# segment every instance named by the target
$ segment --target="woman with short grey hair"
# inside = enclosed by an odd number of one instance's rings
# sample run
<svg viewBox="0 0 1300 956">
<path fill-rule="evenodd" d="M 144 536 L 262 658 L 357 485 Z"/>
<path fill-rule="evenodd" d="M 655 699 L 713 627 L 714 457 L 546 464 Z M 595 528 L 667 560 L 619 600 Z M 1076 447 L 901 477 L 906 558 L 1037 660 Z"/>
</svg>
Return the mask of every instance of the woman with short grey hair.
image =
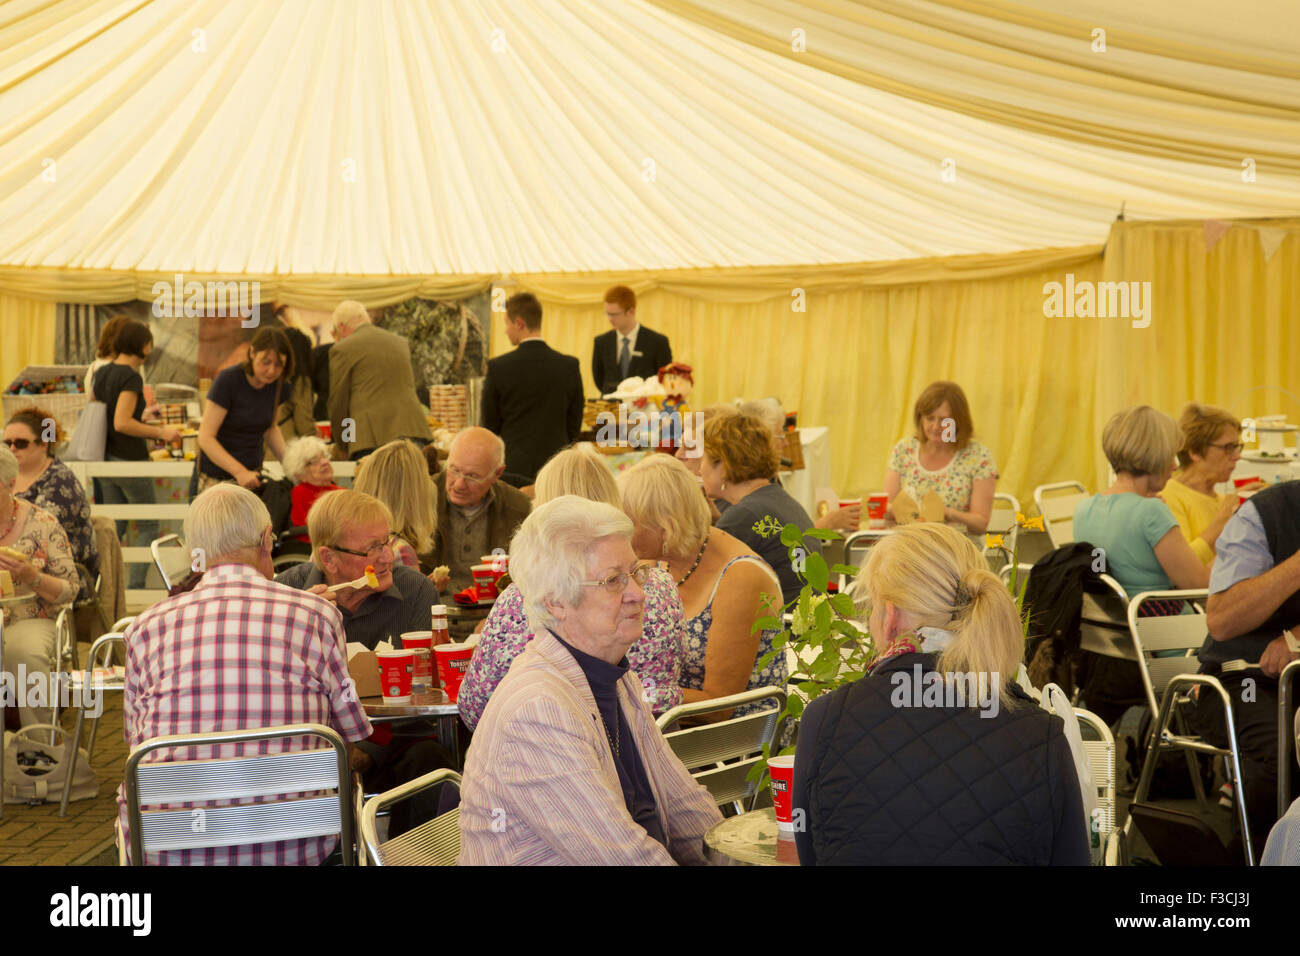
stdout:
<svg viewBox="0 0 1300 956">
<path fill-rule="evenodd" d="M 525 598 L 528 615 L 537 632 L 494 693 L 479 724 L 465 769 L 460 816 L 462 865 L 572 864 L 593 865 L 703 863 L 702 836 L 721 816 L 710 794 L 692 779 L 655 725 L 638 676 L 627 668 L 626 651 L 642 634 L 643 589 L 650 567 L 638 562 L 631 546 L 632 522 L 614 506 L 567 494 L 540 506 L 524 521 L 512 542 L 509 569 Z"/>
<path fill-rule="evenodd" d="M 1204 588 L 1208 585 L 1209 569 L 1193 552 L 1168 506 L 1157 496 L 1171 476 L 1182 435 L 1171 417 L 1145 404 L 1118 412 L 1106 423 L 1102 438 L 1103 451 L 1118 477 L 1106 491 L 1078 503 L 1074 517 L 1074 539 L 1104 550 L 1107 570 L 1131 595 L 1153 590 Z"/>
</svg>

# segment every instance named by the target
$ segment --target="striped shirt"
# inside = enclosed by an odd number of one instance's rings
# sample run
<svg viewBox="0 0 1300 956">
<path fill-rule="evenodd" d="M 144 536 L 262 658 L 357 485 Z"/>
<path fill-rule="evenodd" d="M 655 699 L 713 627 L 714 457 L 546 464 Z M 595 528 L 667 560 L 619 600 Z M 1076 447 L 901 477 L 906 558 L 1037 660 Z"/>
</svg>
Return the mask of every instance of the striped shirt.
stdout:
<svg viewBox="0 0 1300 956">
<path fill-rule="evenodd" d="M 143 613 L 126 634 L 127 655 L 124 710 L 125 735 L 130 748 L 158 736 L 260 728 L 317 722 L 334 728 L 347 742 L 365 739 L 372 731 L 348 675 L 341 618 L 338 610 L 320 597 L 269 581 L 255 568 L 239 563 L 212 566 L 194 590 L 163 601 Z M 338 838 L 330 836 L 234 847 L 149 854 L 148 862 L 175 865 L 318 865 L 333 851 Z M 302 739 L 155 751 L 144 762 L 169 759 L 215 759 L 299 750 L 320 742 Z M 117 794 L 124 840 L 129 847 L 124 783 Z"/>
</svg>

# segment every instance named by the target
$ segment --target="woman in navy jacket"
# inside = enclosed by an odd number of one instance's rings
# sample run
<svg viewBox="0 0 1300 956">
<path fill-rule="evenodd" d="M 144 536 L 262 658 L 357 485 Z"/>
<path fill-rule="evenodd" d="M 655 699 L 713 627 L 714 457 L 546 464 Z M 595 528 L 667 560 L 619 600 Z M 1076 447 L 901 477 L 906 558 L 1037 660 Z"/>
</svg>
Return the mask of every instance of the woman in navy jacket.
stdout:
<svg viewBox="0 0 1300 956">
<path fill-rule="evenodd" d="M 1024 646 L 1014 601 L 965 535 L 940 524 L 918 524 L 899 529 L 875 547 L 864 569 L 870 627 L 879 655 L 865 678 L 814 701 L 804 713 L 796 754 L 793 802 L 800 862 L 804 865 L 896 865 L 1089 864 L 1088 827 L 1076 772 L 1061 719 L 1039 708 L 1015 682 Z"/>
</svg>

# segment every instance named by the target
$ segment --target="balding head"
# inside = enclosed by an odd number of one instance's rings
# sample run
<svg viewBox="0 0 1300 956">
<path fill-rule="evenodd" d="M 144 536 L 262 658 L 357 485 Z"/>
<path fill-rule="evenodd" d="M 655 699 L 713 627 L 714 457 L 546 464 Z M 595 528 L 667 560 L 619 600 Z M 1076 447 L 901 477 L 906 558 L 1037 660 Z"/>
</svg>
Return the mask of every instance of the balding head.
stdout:
<svg viewBox="0 0 1300 956">
<path fill-rule="evenodd" d="M 478 505 L 504 470 L 505 446 L 500 437 L 487 429 L 480 427 L 470 427 L 457 434 L 450 447 L 447 465 L 447 492 L 450 502 L 462 507 L 473 507 Z"/>
<path fill-rule="evenodd" d="M 345 300 L 338 305 L 334 311 L 332 317 L 333 332 L 336 340 L 341 340 L 357 328 L 362 325 L 371 323 L 371 317 L 362 303 L 352 300 Z"/>
</svg>

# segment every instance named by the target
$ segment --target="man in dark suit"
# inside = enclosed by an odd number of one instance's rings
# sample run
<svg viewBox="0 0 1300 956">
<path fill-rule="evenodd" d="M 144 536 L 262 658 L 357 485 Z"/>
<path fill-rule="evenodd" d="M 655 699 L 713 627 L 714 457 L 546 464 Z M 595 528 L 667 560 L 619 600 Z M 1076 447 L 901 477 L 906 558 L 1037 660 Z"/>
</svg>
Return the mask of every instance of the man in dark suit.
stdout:
<svg viewBox="0 0 1300 956">
<path fill-rule="evenodd" d="M 482 396 L 482 425 L 502 437 L 506 445 L 504 480 L 518 487 L 532 484 L 539 469 L 556 452 L 575 440 L 581 429 L 584 399 L 578 359 L 552 350 L 541 338 L 542 307 L 531 293 L 518 293 L 506 301 L 506 334 L 515 350 L 489 361 Z"/>
<path fill-rule="evenodd" d="M 660 368 L 672 362 L 671 348 L 667 337 L 639 324 L 635 316 L 636 302 L 635 292 L 625 286 L 616 286 L 609 289 L 604 296 L 605 313 L 613 329 L 595 338 L 592 361 L 593 380 L 602 395 L 615 391 L 620 381 L 631 376 L 645 378 L 657 375 Z"/>
</svg>

